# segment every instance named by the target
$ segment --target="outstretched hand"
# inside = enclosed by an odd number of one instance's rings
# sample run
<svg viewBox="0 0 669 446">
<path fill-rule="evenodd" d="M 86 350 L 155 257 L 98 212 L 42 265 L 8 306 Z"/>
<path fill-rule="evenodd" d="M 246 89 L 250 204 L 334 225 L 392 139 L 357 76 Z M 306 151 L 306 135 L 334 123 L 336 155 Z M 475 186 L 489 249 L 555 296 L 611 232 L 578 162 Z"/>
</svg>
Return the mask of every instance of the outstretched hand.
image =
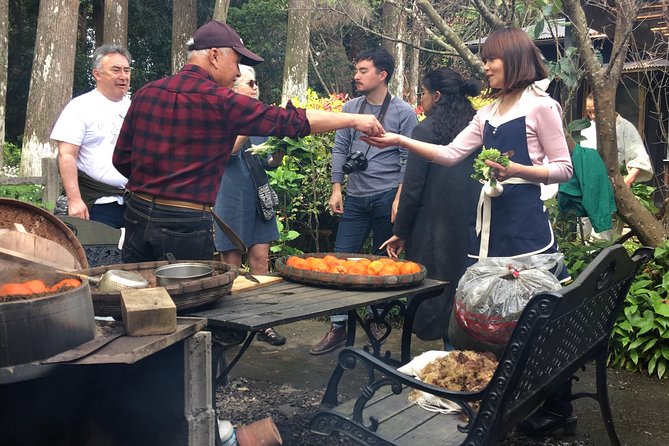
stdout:
<svg viewBox="0 0 669 446">
<path fill-rule="evenodd" d="M 362 136 L 360 139 L 364 142 L 372 146 L 380 148 L 386 148 L 392 146 L 398 146 L 400 142 L 400 135 L 393 133 L 388 132 L 378 135 Z"/>
<path fill-rule="evenodd" d="M 356 115 L 356 119 L 354 129 L 368 136 L 375 136 L 384 134 L 385 132 L 384 128 L 374 115 L 360 114 Z"/>
</svg>

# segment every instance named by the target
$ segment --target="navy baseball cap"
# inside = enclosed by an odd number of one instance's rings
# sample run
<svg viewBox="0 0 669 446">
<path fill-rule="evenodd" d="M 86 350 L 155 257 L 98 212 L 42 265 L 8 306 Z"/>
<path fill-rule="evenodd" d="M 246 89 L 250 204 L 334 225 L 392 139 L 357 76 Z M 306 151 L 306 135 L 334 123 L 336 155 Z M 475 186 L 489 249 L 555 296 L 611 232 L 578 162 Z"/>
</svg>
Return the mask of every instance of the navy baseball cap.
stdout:
<svg viewBox="0 0 669 446">
<path fill-rule="evenodd" d="M 264 61 L 264 59 L 247 49 L 244 45 L 242 40 L 236 31 L 231 27 L 225 23 L 215 20 L 211 20 L 196 30 L 193 39 L 193 44 L 189 46 L 188 50 L 197 50 L 228 47 L 233 49 L 242 56 L 240 63 L 251 66 L 256 65 Z"/>
</svg>

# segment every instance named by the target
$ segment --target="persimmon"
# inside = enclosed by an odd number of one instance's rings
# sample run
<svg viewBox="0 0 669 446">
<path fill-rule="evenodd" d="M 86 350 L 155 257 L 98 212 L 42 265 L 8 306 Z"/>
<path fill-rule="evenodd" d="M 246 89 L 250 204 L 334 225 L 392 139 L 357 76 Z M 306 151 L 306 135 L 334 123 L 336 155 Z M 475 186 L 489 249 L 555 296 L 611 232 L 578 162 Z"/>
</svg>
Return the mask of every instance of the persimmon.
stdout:
<svg viewBox="0 0 669 446">
<path fill-rule="evenodd" d="M 67 278 L 58 282 L 52 286 L 50 287 L 49 291 L 54 292 L 59 291 L 64 288 L 75 288 L 81 285 L 81 281 L 79 279 L 71 278 Z"/>
<path fill-rule="evenodd" d="M 400 269 L 394 264 L 385 264 L 382 269 L 378 272 L 378 275 L 382 276 L 383 275 L 399 275 L 400 273 Z"/>
<path fill-rule="evenodd" d="M 43 281 L 39 279 L 33 279 L 35 280 L 30 280 L 22 283 L 22 285 L 29 289 L 33 294 L 47 293 L 49 289 Z"/>
<path fill-rule="evenodd" d="M 305 259 L 298 257 L 296 257 L 296 259 L 291 266 L 298 269 L 306 269 L 307 265 L 307 263 Z"/>
<path fill-rule="evenodd" d="M 363 265 L 357 262 L 353 262 L 346 270 L 347 274 L 356 275 L 366 275 L 367 273 L 367 268 Z"/>
<path fill-rule="evenodd" d="M 383 263 L 387 265 L 393 265 L 397 262 L 395 260 L 387 257 L 382 257 L 376 260 Z"/>
<path fill-rule="evenodd" d="M 403 262 L 399 263 L 400 269 L 400 273 L 403 274 L 411 274 L 418 273 L 421 271 L 421 267 L 417 263 L 409 261 L 405 262 Z"/>
<path fill-rule="evenodd" d="M 356 262 L 366 267 L 372 262 L 370 259 L 366 258 L 361 258 L 356 261 Z"/>
<path fill-rule="evenodd" d="M 385 264 L 379 260 L 374 260 L 376 261 L 372 261 L 368 266 L 367 264 L 367 270 L 368 274 L 373 275 L 378 275 L 383 268 L 384 268 Z"/>
<path fill-rule="evenodd" d="M 297 264 L 301 261 L 300 260 L 304 261 L 305 260 L 301 258 L 296 256 L 290 256 L 286 261 L 286 265 L 292 267 L 297 267 L 296 264 Z"/>
<path fill-rule="evenodd" d="M 347 268 L 342 264 L 332 264 L 334 265 L 330 265 L 328 272 L 336 274 L 346 274 L 347 272 Z"/>
<path fill-rule="evenodd" d="M 329 268 L 327 264 L 324 260 L 320 259 L 317 259 L 312 262 L 311 266 L 311 270 L 318 272 L 328 272 Z"/>
<path fill-rule="evenodd" d="M 323 261 L 331 267 L 332 266 L 341 263 L 341 260 L 334 256 L 330 255 L 326 255 L 323 257 Z"/>
<path fill-rule="evenodd" d="M 31 290 L 20 283 L 6 283 L 0 286 L 0 296 L 19 295 L 29 295 L 34 293 Z"/>
</svg>

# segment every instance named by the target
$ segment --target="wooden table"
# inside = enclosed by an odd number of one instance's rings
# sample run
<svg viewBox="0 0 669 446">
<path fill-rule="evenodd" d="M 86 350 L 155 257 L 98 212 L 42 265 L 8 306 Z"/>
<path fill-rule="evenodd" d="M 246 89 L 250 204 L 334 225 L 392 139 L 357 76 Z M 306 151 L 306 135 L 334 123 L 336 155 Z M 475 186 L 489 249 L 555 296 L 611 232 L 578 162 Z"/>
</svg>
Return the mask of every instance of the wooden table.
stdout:
<svg viewBox="0 0 669 446">
<path fill-rule="evenodd" d="M 215 344 L 222 348 L 223 352 L 234 345 L 244 344 L 231 362 L 225 366 L 219 377 L 218 383 L 224 382 L 227 374 L 242 356 L 258 332 L 267 328 L 336 313 L 347 312 L 349 317 L 347 345 L 354 345 L 356 322 L 360 325 L 371 340 L 374 356 L 381 357 L 380 346 L 390 333 L 390 324 L 384 320 L 386 316 L 393 308 L 399 308 L 405 319 L 402 340 L 400 360 L 394 360 L 387 354 L 382 358 L 388 362 L 400 364 L 407 363 L 410 359 L 411 329 L 416 310 L 423 300 L 441 295 L 447 282 L 426 279 L 414 287 L 394 289 L 345 290 L 317 287 L 286 281 L 233 295 L 226 296 L 204 310 L 194 311 L 190 315 L 207 319 L 208 328 L 212 331 Z M 378 304 L 385 304 L 382 311 L 378 308 L 380 315 L 377 319 L 365 320 L 358 316 L 356 309 L 370 305 L 376 310 Z M 386 328 L 386 332 L 378 342 L 372 335 L 369 328 L 370 321 L 380 323 Z M 408 306 L 399 300 L 408 297 Z"/>
</svg>

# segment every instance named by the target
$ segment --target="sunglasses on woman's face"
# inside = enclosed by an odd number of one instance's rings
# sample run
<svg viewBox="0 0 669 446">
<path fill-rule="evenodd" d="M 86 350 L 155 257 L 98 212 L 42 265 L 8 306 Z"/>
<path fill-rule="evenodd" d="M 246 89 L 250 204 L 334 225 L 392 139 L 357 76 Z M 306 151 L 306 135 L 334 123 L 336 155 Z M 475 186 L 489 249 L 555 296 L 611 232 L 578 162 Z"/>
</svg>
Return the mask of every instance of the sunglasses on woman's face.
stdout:
<svg viewBox="0 0 669 446">
<path fill-rule="evenodd" d="M 256 87 L 258 85 L 257 81 L 253 80 L 249 80 L 247 83 L 248 86 L 252 88 Z"/>
</svg>

